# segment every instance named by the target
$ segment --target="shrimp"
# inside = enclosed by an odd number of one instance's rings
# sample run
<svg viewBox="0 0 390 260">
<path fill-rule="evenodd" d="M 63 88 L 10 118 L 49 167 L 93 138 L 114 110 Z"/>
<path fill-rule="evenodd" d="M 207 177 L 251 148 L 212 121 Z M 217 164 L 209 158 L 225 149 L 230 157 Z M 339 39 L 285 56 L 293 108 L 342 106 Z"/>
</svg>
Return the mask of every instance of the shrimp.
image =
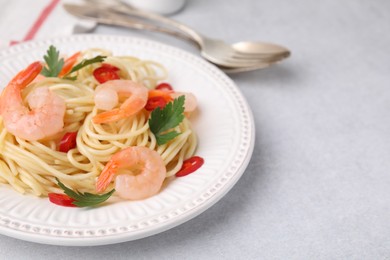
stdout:
<svg viewBox="0 0 390 260">
<path fill-rule="evenodd" d="M 174 99 L 184 95 L 185 96 L 184 111 L 184 112 L 189 113 L 194 112 L 197 107 L 197 101 L 196 96 L 189 92 L 174 92 L 169 95 Z"/>
<path fill-rule="evenodd" d="M 159 154 L 155 151 L 146 147 L 133 146 L 135 147 L 129 147 L 114 154 L 103 170 L 98 178 L 96 185 L 97 192 L 103 192 L 107 187 L 115 176 L 115 190 L 121 198 L 132 200 L 138 200 L 150 197 L 158 193 L 161 188 L 166 175 L 166 168 L 164 162 Z"/>
<path fill-rule="evenodd" d="M 189 92 L 177 92 L 169 90 L 164 90 L 154 89 L 149 91 L 149 98 L 157 97 L 158 96 L 163 98 L 167 103 L 172 101 L 172 100 L 177 98 L 181 96 L 185 96 L 184 111 L 185 112 L 189 114 L 190 113 L 194 111 L 197 107 L 197 101 L 196 96 Z"/>
<path fill-rule="evenodd" d="M 130 80 L 112 80 L 104 83 L 97 87 L 95 91 L 95 105 L 100 109 L 110 111 L 103 112 L 98 114 L 93 118 L 93 122 L 97 124 L 106 123 L 116 121 L 123 118 L 131 116 L 143 109 L 146 104 L 148 97 L 148 89 L 144 86 L 140 84 Z M 123 102 L 119 108 L 112 109 L 119 103 L 118 94 L 124 94 L 130 96 Z"/>
<path fill-rule="evenodd" d="M 43 65 L 39 62 L 35 62 L 19 73 L 13 78 L 4 90 L 1 97 L 1 114 L 3 118 L 6 129 L 11 133 L 20 138 L 31 141 L 36 141 L 54 135 L 62 130 L 64 123 L 64 117 L 66 108 L 64 100 L 50 91 L 47 87 L 41 87 L 34 90 L 27 98 L 28 108 L 24 103 L 22 98 L 21 91 L 31 83 L 41 71 Z"/>
</svg>

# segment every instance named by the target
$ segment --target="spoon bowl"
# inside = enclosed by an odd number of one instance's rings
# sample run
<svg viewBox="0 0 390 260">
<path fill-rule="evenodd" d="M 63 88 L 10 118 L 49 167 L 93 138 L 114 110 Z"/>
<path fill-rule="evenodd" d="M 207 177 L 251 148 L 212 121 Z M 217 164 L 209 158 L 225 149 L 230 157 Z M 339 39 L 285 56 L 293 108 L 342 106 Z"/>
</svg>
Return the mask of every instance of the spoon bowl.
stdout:
<svg viewBox="0 0 390 260">
<path fill-rule="evenodd" d="M 286 48 L 282 46 L 272 43 L 264 42 L 242 41 L 243 42 L 238 42 L 231 45 L 233 49 L 242 54 L 245 54 L 252 55 L 255 57 L 261 57 L 263 61 L 279 59 L 281 60 L 287 58 L 291 55 L 291 52 Z"/>
<path fill-rule="evenodd" d="M 270 60 L 266 61 L 260 62 L 252 66 L 242 67 L 232 67 L 216 66 L 220 69 L 227 74 L 235 74 L 244 72 L 248 72 L 263 69 L 269 67 L 280 62 L 289 56 L 290 55 L 285 56 L 282 55 L 278 56 L 277 56 Z"/>
</svg>

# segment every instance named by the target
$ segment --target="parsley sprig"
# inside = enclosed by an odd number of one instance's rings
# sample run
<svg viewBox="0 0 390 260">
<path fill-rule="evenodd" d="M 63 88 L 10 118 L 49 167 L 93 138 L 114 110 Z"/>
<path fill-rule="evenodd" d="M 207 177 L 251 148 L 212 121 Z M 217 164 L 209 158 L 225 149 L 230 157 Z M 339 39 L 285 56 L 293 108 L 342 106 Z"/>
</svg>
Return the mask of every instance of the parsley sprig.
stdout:
<svg viewBox="0 0 390 260">
<path fill-rule="evenodd" d="M 42 75 L 48 77 L 58 77 L 58 76 L 62 69 L 65 63 L 63 58 L 60 58 L 60 54 L 58 50 L 57 50 L 55 46 L 51 45 L 44 56 L 44 59 L 46 63 L 46 65 L 41 72 Z M 90 59 L 84 59 L 79 63 L 74 66 L 73 67 L 63 78 L 71 80 L 75 80 L 78 78 L 76 77 L 70 77 L 70 74 L 79 70 L 85 67 L 94 63 L 103 62 L 106 57 L 107 56 L 100 56 L 100 55 Z"/>
<path fill-rule="evenodd" d="M 43 76 L 50 77 L 57 77 L 58 75 L 61 71 L 64 64 L 64 59 L 59 57 L 59 52 L 52 44 L 47 51 L 46 55 L 44 55 L 44 59 L 46 63 L 46 66 L 42 69 L 41 73 Z"/>
<path fill-rule="evenodd" d="M 88 193 L 88 192 L 83 193 L 76 191 L 74 191 L 69 188 L 62 183 L 56 178 L 59 187 L 64 190 L 64 193 L 74 200 L 76 200 L 71 203 L 79 207 L 88 207 L 95 206 L 107 200 L 115 191 L 115 189 L 114 189 L 107 193 L 99 195 L 97 194 Z"/>
<path fill-rule="evenodd" d="M 75 77 L 69 77 L 70 74 L 83 68 L 94 63 L 103 62 L 106 57 L 107 56 L 103 56 L 99 55 L 95 57 L 90 59 L 84 59 L 79 63 L 74 66 L 71 70 L 71 71 L 64 75 L 64 78 L 69 79 L 75 80 L 77 78 Z"/>
<path fill-rule="evenodd" d="M 183 121 L 184 117 L 184 108 L 185 96 L 183 95 L 173 100 L 173 102 L 169 102 L 162 110 L 159 106 L 151 112 L 151 116 L 149 120 L 149 125 L 151 132 L 155 135 L 158 146 L 164 144 L 181 134 L 174 130 L 168 131 L 171 129 L 179 125 Z"/>
</svg>

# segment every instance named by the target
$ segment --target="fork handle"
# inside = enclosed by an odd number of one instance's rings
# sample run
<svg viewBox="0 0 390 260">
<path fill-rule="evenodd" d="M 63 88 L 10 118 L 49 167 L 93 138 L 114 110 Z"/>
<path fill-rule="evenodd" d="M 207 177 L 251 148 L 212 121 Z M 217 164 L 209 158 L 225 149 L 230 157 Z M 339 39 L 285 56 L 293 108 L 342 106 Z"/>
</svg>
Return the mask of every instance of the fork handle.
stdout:
<svg viewBox="0 0 390 260">
<path fill-rule="evenodd" d="M 139 20 L 133 19 L 130 18 L 130 17 L 119 14 L 114 13 L 107 11 L 105 11 L 107 18 L 105 19 L 102 18 L 98 20 L 100 21 L 98 22 L 110 25 L 114 25 L 140 30 L 146 30 L 167 34 L 176 37 L 180 38 L 193 44 L 197 45 L 197 42 L 191 37 L 190 37 L 186 34 L 185 34 L 169 29 L 156 25 L 147 23 Z"/>
<path fill-rule="evenodd" d="M 119 13 L 134 16 L 145 19 L 171 26 L 192 38 L 199 46 L 201 49 L 204 45 L 204 40 L 202 35 L 193 29 L 188 26 L 181 23 L 173 19 L 168 18 L 164 16 L 149 12 L 137 9 L 126 3 L 122 2 L 122 4 L 120 5 L 108 7 L 112 10 Z"/>
</svg>

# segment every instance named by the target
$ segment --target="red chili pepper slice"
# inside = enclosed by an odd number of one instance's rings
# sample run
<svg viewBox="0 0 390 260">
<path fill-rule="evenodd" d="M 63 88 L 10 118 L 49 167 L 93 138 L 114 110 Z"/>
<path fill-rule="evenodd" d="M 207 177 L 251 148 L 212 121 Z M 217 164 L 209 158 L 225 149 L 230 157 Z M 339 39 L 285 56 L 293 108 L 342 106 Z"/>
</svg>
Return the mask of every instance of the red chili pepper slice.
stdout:
<svg viewBox="0 0 390 260">
<path fill-rule="evenodd" d="M 102 66 L 94 70 L 93 73 L 94 76 L 97 81 L 102 84 L 110 80 L 113 80 L 120 79 L 119 74 L 118 75 L 119 68 L 116 67 L 109 64 L 102 64 Z"/>
<path fill-rule="evenodd" d="M 49 193 L 48 196 L 50 201 L 55 204 L 58 205 L 68 207 L 78 207 L 72 203 L 76 201 L 65 194 L 53 193 Z"/>
<path fill-rule="evenodd" d="M 204 159 L 202 157 L 196 156 L 194 156 L 184 161 L 181 169 L 176 173 L 176 177 L 182 177 L 194 172 L 195 171 L 201 167 L 204 163 Z"/>
<path fill-rule="evenodd" d="M 147 111 L 151 111 L 158 107 L 163 108 L 166 106 L 167 102 L 164 97 L 160 96 L 156 96 L 149 98 L 146 103 L 145 108 Z"/>
<path fill-rule="evenodd" d="M 159 84 L 154 88 L 158 90 L 169 91 L 173 91 L 173 90 L 172 86 L 168 83 L 161 83 Z"/>
<path fill-rule="evenodd" d="M 72 149 L 76 147 L 77 143 L 76 144 L 77 132 L 67 132 L 62 138 L 59 145 L 59 151 L 61 152 L 65 152 L 65 153 Z"/>
</svg>

